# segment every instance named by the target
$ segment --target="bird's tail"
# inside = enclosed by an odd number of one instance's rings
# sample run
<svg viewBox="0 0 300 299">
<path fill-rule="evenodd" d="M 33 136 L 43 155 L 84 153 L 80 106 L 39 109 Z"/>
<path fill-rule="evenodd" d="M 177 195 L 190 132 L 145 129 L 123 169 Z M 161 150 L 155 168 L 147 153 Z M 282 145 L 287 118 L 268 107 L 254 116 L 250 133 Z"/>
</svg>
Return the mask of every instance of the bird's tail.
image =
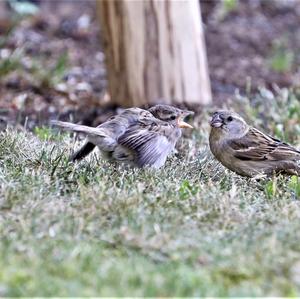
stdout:
<svg viewBox="0 0 300 299">
<path fill-rule="evenodd" d="M 67 130 L 85 134 L 87 136 L 87 140 L 85 144 L 69 158 L 72 161 L 79 160 L 83 158 L 93 151 L 96 145 L 98 146 L 100 150 L 107 152 L 112 152 L 116 145 L 116 140 L 112 137 L 102 128 L 97 128 L 74 124 L 73 123 L 58 121 L 51 121 L 51 124 L 62 128 Z"/>
<path fill-rule="evenodd" d="M 101 136 L 101 137 L 106 136 L 102 129 L 98 128 L 91 127 L 82 125 L 73 124 L 73 123 L 59 121 L 53 120 L 49 123 L 51 123 L 51 125 L 57 126 L 67 130 L 76 132 L 81 133 L 83 133 L 88 135 Z"/>
<path fill-rule="evenodd" d="M 69 160 L 74 162 L 74 161 L 83 159 L 85 157 L 92 152 L 95 147 L 95 145 L 94 144 L 90 142 L 86 142 L 81 148 L 72 155 L 70 156 Z"/>
</svg>

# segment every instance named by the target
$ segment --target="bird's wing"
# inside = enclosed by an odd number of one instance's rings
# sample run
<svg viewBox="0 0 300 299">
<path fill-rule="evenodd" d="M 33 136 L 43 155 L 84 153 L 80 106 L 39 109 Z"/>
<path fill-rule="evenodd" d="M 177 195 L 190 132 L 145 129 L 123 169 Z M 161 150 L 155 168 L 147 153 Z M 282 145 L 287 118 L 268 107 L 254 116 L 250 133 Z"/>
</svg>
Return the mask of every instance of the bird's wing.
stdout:
<svg viewBox="0 0 300 299">
<path fill-rule="evenodd" d="M 101 151 L 106 152 L 113 152 L 117 145 L 117 139 L 121 136 L 127 131 L 129 127 L 138 126 L 139 120 L 148 119 L 154 119 L 153 115 L 147 111 L 139 108 L 130 108 L 124 110 L 121 114 L 113 116 L 103 123 L 96 128 L 59 121 L 51 121 L 52 125 L 58 126 L 67 130 L 85 134 L 87 135 L 88 141 L 98 146 Z"/>
<path fill-rule="evenodd" d="M 254 128 L 250 128 L 246 135 L 238 139 L 232 140 L 228 143 L 231 148 L 234 152 L 234 156 L 242 160 L 271 160 L 275 161 L 284 160 L 300 160 L 300 152 L 291 146 L 281 141 L 263 133 L 258 130 Z"/>
<path fill-rule="evenodd" d="M 139 125 L 134 126 L 130 128 L 118 139 L 118 143 L 123 146 L 134 152 L 136 159 L 136 163 L 139 167 L 143 167 L 147 165 L 158 168 L 164 164 L 167 157 L 174 148 L 174 143 L 168 139 L 172 133 L 176 129 L 170 125 L 164 122 L 154 121 L 149 119 L 148 121 L 139 122 Z"/>
</svg>

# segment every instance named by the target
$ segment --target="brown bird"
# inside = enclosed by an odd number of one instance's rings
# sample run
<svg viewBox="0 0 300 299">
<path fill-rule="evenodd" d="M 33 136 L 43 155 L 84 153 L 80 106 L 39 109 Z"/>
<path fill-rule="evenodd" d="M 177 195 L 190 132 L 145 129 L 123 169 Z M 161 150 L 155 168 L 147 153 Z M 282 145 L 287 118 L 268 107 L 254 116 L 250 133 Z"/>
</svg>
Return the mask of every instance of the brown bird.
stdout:
<svg viewBox="0 0 300 299">
<path fill-rule="evenodd" d="M 261 175 L 271 175 L 275 173 L 283 173 L 295 175 L 300 175 L 300 168 L 298 163 L 300 159 L 300 151 L 289 145 L 260 131 L 255 128 L 248 125 L 241 116 L 233 112 L 222 110 L 214 113 L 210 122 L 211 128 L 209 139 L 210 148 L 215 157 L 227 168 L 243 176 L 253 177 Z"/>
<path fill-rule="evenodd" d="M 120 114 L 112 117 L 96 128 L 59 121 L 52 121 L 52 124 L 68 130 L 86 134 L 87 136 L 85 144 L 70 158 L 73 161 L 82 159 L 90 153 L 97 146 L 106 158 L 132 165 L 139 167 L 149 166 L 154 168 L 158 168 L 164 165 L 166 159 L 173 151 L 177 142 L 181 135 L 181 128 L 193 128 L 188 123 L 184 122 L 184 118 L 192 114 L 192 111 L 183 110 L 167 105 L 156 105 L 147 111 L 139 108 L 130 108 L 125 110 Z"/>
</svg>

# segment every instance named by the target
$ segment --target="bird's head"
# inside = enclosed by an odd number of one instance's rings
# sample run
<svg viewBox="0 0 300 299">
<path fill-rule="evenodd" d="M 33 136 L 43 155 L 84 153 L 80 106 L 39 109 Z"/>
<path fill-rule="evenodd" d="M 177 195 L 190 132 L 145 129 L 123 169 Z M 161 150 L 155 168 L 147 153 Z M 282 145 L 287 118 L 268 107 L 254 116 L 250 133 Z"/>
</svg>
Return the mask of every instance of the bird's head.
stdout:
<svg viewBox="0 0 300 299">
<path fill-rule="evenodd" d="M 193 128 L 191 125 L 184 121 L 184 119 L 188 116 L 192 115 L 195 113 L 192 111 L 186 110 L 182 110 L 173 106 L 165 105 L 159 104 L 161 105 L 156 105 L 147 110 L 151 113 L 157 118 L 163 121 L 165 121 L 173 124 L 179 127 L 180 128 Z"/>
<path fill-rule="evenodd" d="M 247 124 L 241 116 L 234 112 L 230 111 L 222 110 L 220 110 L 215 112 L 212 116 L 210 123 L 211 126 L 213 131 L 217 131 L 220 133 L 224 134 L 229 135 L 232 137 L 236 137 L 244 135 L 244 133 L 246 133 L 248 129 L 248 125 Z"/>
</svg>

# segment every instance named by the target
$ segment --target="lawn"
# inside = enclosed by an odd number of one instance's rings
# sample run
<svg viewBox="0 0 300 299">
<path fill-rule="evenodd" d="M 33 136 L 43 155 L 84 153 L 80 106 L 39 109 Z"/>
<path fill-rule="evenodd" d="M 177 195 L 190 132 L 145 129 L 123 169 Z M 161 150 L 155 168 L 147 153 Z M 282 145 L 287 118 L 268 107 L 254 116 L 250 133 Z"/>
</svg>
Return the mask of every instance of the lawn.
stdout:
<svg viewBox="0 0 300 299">
<path fill-rule="evenodd" d="M 73 136 L 46 128 L 39 128 L 32 132 L 10 128 L 0 134 L 0 296 L 216 296 L 300 296 L 300 184 L 297 177 L 277 177 L 256 181 L 240 177 L 224 169 L 211 155 L 207 145 L 209 113 L 205 109 L 194 121 L 195 129 L 184 137 L 179 144 L 178 153 L 169 159 L 162 170 L 148 170 L 128 169 L 103 161 L 96 153 L 86 160 L 76 164 L 68 162 L 68 155 L 73 147 L 80 144 Z M 299 99 L 296 93 L 282 90 L 275 95 L 264 89 L 250 102 L 239 95 L 234 108 L 242 112 L 250 123 L 295 145 L 299 145 L 300 113 Z"/>
</svg>

